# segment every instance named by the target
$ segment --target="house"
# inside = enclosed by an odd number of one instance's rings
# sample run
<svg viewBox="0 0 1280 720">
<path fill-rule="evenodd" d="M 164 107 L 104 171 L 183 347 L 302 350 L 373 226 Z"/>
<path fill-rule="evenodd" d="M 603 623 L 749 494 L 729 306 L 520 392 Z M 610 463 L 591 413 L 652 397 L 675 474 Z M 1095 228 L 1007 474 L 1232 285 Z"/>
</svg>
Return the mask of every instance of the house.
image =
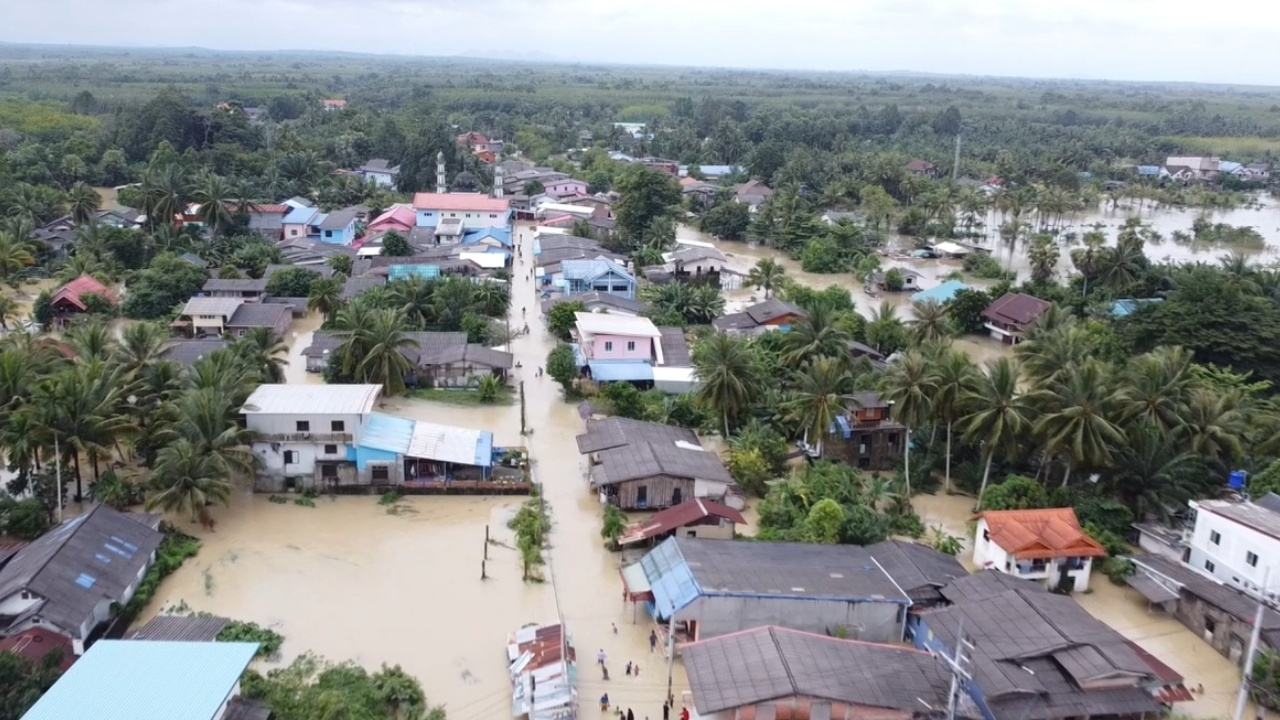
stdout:
<svg viewBox="0 0 1280 720">
<path fill-rule="evenodd" d="M 1003 343 L 1016 344 L 1034 321 L 1051 308 L 1051 303 L 1036 297 L 1020 293 L 1007 293 L 984 309 L 980 316 L 985 320 L 984 325 L 990 332 L 991 337 Z"/>
<path fill-rule="evenodd" d="M 665 173 L 672 176 L 678 176 L 679 170 L 679 163 L 675 161 L 663 158 L 648 156 L 636 160 L 636 162 L 643 165 L 649 169 Z"/>
<path fill-rule="evenodd" d="M 636 290 L 636 278 L 620 264 L 610 259 L 604 257 L 593 259 L 572 259 L 563 261 L 561 265 L 560 278 L 552 279 L 556 289 L 571 297 L 576 294 L 593 291 L 613 294 L 626 299 L 634 299 Z"/>
<path fill-rule="evenodd" d="M 317 224 L 319 232 L 319 240 L 324 243 L 350 246 L 356 238 L 356 230 L 357 210 L 350 208 L 327 213 Z"/>
<path fill-rule="evenodd" d="M 1074 510 L 1066 507 L 1042 509 L 987 511 L 974 516 L 977 521 L 973 552 L 973 564 L 978 567 L 991 569 L 1023 579 L 1034 581 L 1049 589 L 1084 592 L 1088 590 L 1093 559 L 1106 557 L 1106 551 L 1099 543 L 1082 530 Z"/>
<path fill-rule="evenodd" d="M 187 263 L 202 270 L 207 270 L 210 264 L 198 255 L 192 252 L 185 252 L 177 257 Z"/>
<path fill-rule="evenodd" d="M 238 212 L 243 209 L 248 219 L 247 228 L 273 241 L 277 241 L 283 238 L 283 221 L 286 216 L 294 208 L 284 204 L 259 204 L 254 203 L 243 206 L 228 206 L 232 212 Z"/>
<path fill-rule="evenodd" d="M 740 166 L 730 165 L 700 165 L 696 167 L 699 175 L 708 180 L 717 180 L 724 177 L 732 175 L 742 174 L 746 172 L 746 168 Z M 691 168 L 687 167 L 682 168 L 681 176 L 686 175 Z"/>
<path fill-rule="evenodd" d="M 601 366 L 611 363 L 648 366 L 665 364 L 660 338 L 662 333 L 648 318 L 616 316 L 600 313 L 576 312 L 575 332 L 578 350 L 584 364 L 595 374 L 595 365 Z"/>
<path fill-rule="evenodd" d="M 1134 168 L 1139 177 L 1155 179 L 1160 177 L 1162 173 L 1162 169 L 1161 166 L 1155 165 L 1139 165 Z"/>
<path fill-rule="evenodd" d="M 1245 176 L 1245 166 L 1241 163 L 1232 161 L 1222 160 L 1218 162 L 1217 172 L 1221 175 L 1230 175 L 1241 178 Z"/>
<path fill-rule="evenodd" d="M 735 201 L 748 205 L 749 209 L 754 212 L 766 201 L 774 195 L 774 190 L 759 181 L 751 180 L 745 183 L 739 184 L 733 186 Z"/>
<path fill-rule="evenodd" d="M 188 367 L 216 352 L 226 349 L 228 345 L 224 340 L 220 339 L 183 339 L 171 340 L 162 352 L 161 359 Z"/>
<path fill-rule="evenodd" d="M 578 693 L 574 686 L 579 673 L 576 662 L 576 652 L 563 625 L 557 623 L 540 626 L 535 624 L 525 625 L 510 636 L 507 647 L 508 673 L 512 683 L 512 717 L 526 717 L 530 720 L 558 720 L 578 717 Z"/>
<path fill-rule="evenodd" d="M 193 338 L 218 337 L 226 333 L 229 320 L 244 302 L 238 298 L 214 297 L 196 297 L 190 299 L 184 306 L 180 314 L 180 319 L 171 326 L 176 330 L 186 331 Z M 185 322 L 181 318 L 186 318 Z"/>
<path fill-rule="evenodd" d="M 467 229 L 485 227 L 510 228 L 510 208 L 507 200 L 503 198 L 493 198 L 477 193 L 415 193 L 413 206 L 417 215 L 417 227 L 439 227 L 445 220 L 456 220 L 461 222 L 461 227 Z"/>
<path fill-rule="evenodd" d="M 320 101 L 322 109 L 326 111 L 332 111 L 345 109 L 347 102 L 345 99 L 324 99 Z"/>
<path fill-rule="evenodd" d="M 94 505 L 86 513 L 57 526 L 19 550 L 0 568 L 0 635 L 15 635 L 36 626 L 70 638 L 76 655 L 82 655 L 98 627 L 114 618 L 113 605 L 127 604 L 155 559 L 154 554 L 162 539 L 156 516 L 120 512 L 104 505 Z"/>
<path fill-rule="evenodd" d="M 587 420 L 587 432 L 577 437 L 579 452 L 589 457 L 591 484 L 599 489 L 602 499 L 625 510 L 660 510 L 693 499 L 710 499 L 740 510 L 744 503 L 740 491 L 715 453 L 703 449 L 694 434 L 687 429 L 622 418 L 609 418 L 604 420 Z"/>
<path fill-rule="evenodd" d="M 305 205 L 298 205 L 289 210 L 282 219 L 282 233 L 285 240 L 298 238 L 303 239 L 314 236 L 318 236 L 319 232 L 318 223 L 323 216 L 316 208 Z"/>
<path fill-rule="evenodd" d="M 255 642 L 138 642 L 127 640 L 100 640 L 48 690 L 22 718 L 26 720 L 222 720 L 227 717 L 229 707 L 240 694 L 240 679 L 260 646 Z"/>
<path fill-rule="evenodd" d="M 706 277 L 714 278 L 718 286 L 718 277 L 725 269 L 728 260 L 723 253 L 711 246 L 687 244 L 680 244 L 675 251 L 664 254 L 665 268 L 678 279 L 695 280 Z"/>
<path fill-rule="evenodd" d="M 1193 568 L 1232 586 L 1254 593 L 1269 592 L 1272 600 L 1278 599 L 1274 590 L 1276 582 L 1267 580 L 1268 574 L 1280 580 L 1280 495 L 1269 493 L 1253 501 L 1243 500 L 1194 500 L 1190 504 L 1195 524 L 1186 539 L 1186 561 Z M 1269 583 L 1270 588 L 1264 590 L 1264 583 Z"/>
<path fill-rule="evenodd" d="M 937 177 L 938 173 L 938 167 L 930 162 L 917 158 L 908 162 L 905 167 L 908 172 L 915 175 L 930 177 Z"/>
<path fill-rule="evenodd" d="M 1220 158 L 1212 156 L 1169 156 L 1164 164 L 1166 169 L 1173 168 L 1185 168 L 1191 172 L 1188 180 L 1197 181 L 1209 181 L 1215 178 L 1219 170 Z"/>
<path fill-rule="evenodd" d="M 923 276 L 918 272 L 909 268 L 898 267 L 893 269 L 898 271 L 902 281 L 902 286 L 899 291 L 910 291 L 912 292 L 921 290 L 921 280 Z M 885 272 L 875 272 L 868 279 L 868 283 L 883 291 L 890 291 L 885 282 Z"/>
<path fill-rule="evenodd" d="M 746 521 L 738 510 L 710 500 L 692 499 L 660 511 L 648 520 L 628 526 L 616 543 L 623 546 L 642 542 L 660 540 L 673 535 L 680 537 L 697 537 L 711 539 L 733 539 L 736 525 L 745 525 Z"/>
<path fill-rule="evenodd" d="M 255 328 L 270 328 L 277 339 L 284 339 L 292 323 L 293 311 L 292 305 L 279 303 L 245 303 L 240 304 L 226 322 L 226 335 L 234 337 L 243 337 Z"/>
<path fill-rule="evenodd" d="M 873 371 L 881 372 L 887 369 L 886 356 L 875 348 L 857 341 L 848 341 L 847 345 L 851 357 L 855 360 L 861 358 L 865 358 L 870 365 Z"/>
<path fill-rule="evenodd" d="M 202 294 L 207 297 L 215 298 L 236 299 L 251 302 L 259 302 L 266 296 L 267 278 L 209 278 L 202 287 Z"/>
<path fill-rule="evenodd" d="M 381 187 L 394 187 L 400 169 L 398 165 L 393 165 L 386 159 L 377 158 L 370 160 L 356 170 L 365 180 L 370 181 Z"/>
<path fill-rule="evenodd" d="M 682 649 L 682 657 L 689 679 L 693 705 L 699 717 L 720 720 L 756 720 L 760 718 L 843 718 L 889 720 L 922 720 L 936 716 L 932 708 L 947 708 L 950 691 L 951 671 L 928 652 L 911 648 L 848 640 L 770 625 L 687 644 Z"/>
<path fill-rule="evenodd" d="M 494 376 L 505 384 L 508 373 L 514 365 L 513 355 L 477 344 L 456 345 L 433 352 L 420 354 L 418 361 L 420 380 L 425 380 L 433 387 L 470 387 L 479 377 Z"/>
<path fill-rule="evenodd" d="M 966 284 L 958 280 L 948 280 L 940 285 L 914 293 L 910 298 L 910 303 L 925 303 L 932 302 L 942 305 L 953 300 L 960 291 L 971 289 Z"/>
<path fill-rule="evenodd" d="M 498 157 L 497 153 L 487 149 L 485 150 L 476 150 L 472 151 L 472 155 L 483 164 L 488 165 L 494 165 Z"/>
<path fill-rule="evenodd" d="M 952 605 L 912 614 L 910 636 L 915 647 L 952 657 L 963 632 L 963 656 L 968 675 L 961 680 L 962 701 L 985 720 L 1064 720 L 1068 718 L 1123 718 L 1161 714 L 1160 695 L 1167 681 L 1133 649 L 1126 638 L 1090 614 L 1069 597 L 1051 593 L 1033 583 L 988 571 L 956 580 L 940 590 Z"/>
<path fill-rule="evenodd" d="M 714 202 L 719 193 L 720 187 L 714 184 L 699 180 L 691 178 L 684 178 L 680 181 L 681 191 L 683 196 L 695 198 L 704 205 L 709 205 Z"/>
<path fill-rule="evenodd" d="M 1172 180 L 1185 183 L 1197 180 L 1197 174 L 1194 168 L 1182 165 L 1167 165 L 1162 168 L 1160 178 L 1165 179 Z"/>
<path fill-rule="evenodd" d="M 758 542 L 672 537 L 659 544 L 637 563 L 622 568 L 623 583 L 629 599 L 648 599 L 648 610 L 657 621 L 674 629 L 676 642 L 695 642 L 768 625 L 824 634 L 844 633 L 851 639 L 872 642 L 900 642 L 904 635 L 911 598 L 877 559 L 878 546 L 831 545 L 773 542 Z"/>
<path fill-rule="evenodd" d="M 322 487 L 328 484 L 356 484 L 360 479 L 350 458 L 360 440 L 374 406 L 381 398 L 381 385 L 302 385 L 262 384 L 252 393 L 241 409 L 247 428 L 256 434 L 252 447 L 263 463 L 261 473 L 273 479 L 285 479 L 282 487 Z M 301 479 L 301 484 L 290 481 L 295 478 Z"/>
<path fill-rule="evenodd" d="M 309 267 L 327 264 L 333 256 L 342 255 L 353 259 L 357 258 L 357 251 L 351 247 L 321 242 L 313 238 L 300 237 L 285 240 L 277 245 L 284 262 L 296 266 L 304 266 Z"/>
<path fill-rule="evenodd" d="M 1267 163 L 1249 163 L 1245 165 L 1245 173 L 1247 177 L 1257 180 L 1266 180 L 1270 178 L 1271 166 Z"/>
<path fill-rule="evenodd" d="M 794 324 L 808 315 L 802 309 L 795 305 L 775 297 L 745 308 L 742 312 L 729 314 L 715 319 L 712 324 L 716 330 L 732 334 L 758 334 L 771 330 L 787 331 Z"/>
<path fill-rule="evenodd" d="M 589 186 L 587 182 L 569 177 L 555 180 L 550 180 L 543 182 L 544 193 L 556 197 L 583 196 L 588 195 Z"/>
<path fill-rule="evenodd" d="M 892 469 L 901 461 L 905 439 L 905 427 L 891 417 L 892 405 L 876 392 L 868 391 L 845 396 L 843 412 L 835 417 L 835 422 L 831 434 L 816 448 L 822 457 L 841 461 L 864 470 L 879 471 Z"/>
<path fill-rule="evenodd" d="M 64 325 L 76 315 L 89 311 L 87 296 L 96 295 L 111 305 L 117 304 L 119 300 L 117 295 L 94 277 L 84 274 L 58 288 L 50 297 L 50 302 L 57 324 Z"/>
<path fill-rule="evenodd" d="M 607 312 L 608 314 L 634 317 L 643 314 L 648 310 L 648 306 L 641 301 L 625 298 L 605 292 L 589 291 L 569 297 L 561 295 L 542 301 L 543 316 L 547 316 L 556 305 L 570 301 L 581 302 L 589 312 Z"/>
<path fill-rule="evenodd" d="M 370 277 L 356 277 L 345 279 L 342 291 L 342 297 L 344 302 L 348 302 L 361 294 L 374 288 L 386 285 L 389 277 L 375 276 Z M 391 266 L 393 270 L 397 266 Z"/>
<path fill-rule="evenodd" d="M 1137 571 L 1124 580 L 1152 605 L 1163 609 L 1233 663 L 1242 664 L 1257 613 L 1258 601 L 1256 597 L 1199 572 L 1176 560 L 1153 554 L 1142 554 L 1129 557 Z M 1269 607 L 1263 614 L 1260 639 L 1267 647 L 1280 650 L 1280 613 Z"/>
</svg>

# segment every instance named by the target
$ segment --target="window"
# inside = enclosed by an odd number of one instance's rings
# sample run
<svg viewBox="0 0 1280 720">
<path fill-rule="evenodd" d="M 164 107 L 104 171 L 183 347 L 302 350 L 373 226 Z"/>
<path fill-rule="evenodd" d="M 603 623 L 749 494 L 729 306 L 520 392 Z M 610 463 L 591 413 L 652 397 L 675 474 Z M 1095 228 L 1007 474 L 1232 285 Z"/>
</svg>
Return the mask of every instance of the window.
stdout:
<svg viewBox="0 0 1280 720">
<path fill-rule="evenodd" d="M 635 341 L 628 341 L 627 344 L 627 349 L 629 352 L 635 350 Z"/>
<path fill-rule="evenodd" d="M 309 421 L 296 421 L 296 428 L 297 432 L 309 432 L 310 428 L 309 425 Z"/>
<path fill-rule="evenodd" d="M 498 217 L 497 214 L 490 214 L 490 216 L 488 216 L 492 219 L 496 219 Z"/>
<path fill-rule="evenodd" d="M 1204 628 L 1207 633 L 1213 634 L 1216 628 L 1216 623 L 1214 619 L 1208 616 L 1205 616 L 1204 621 Z"/>
<path fill-rule="evenodd" d="M 331 432 L 345 432 L 345 425 L 344 421 L 336 420 L 331 422 Z"/>
<path fill-rule="evenodd" d="M 1211 573 L 1215 571 L 1216 567 L 1214 563 L 1209 560 L 1204 560 L 1204 568 Z"/>
<path fill-rule="evenodd" d="M 389 467 L 385 465 L 376 465 L 371 467 L 371 476 L 373 480 L 380 480 L 385 481 L 389 479 Z"/>
<path fill-rule="evenodd" d="M 1256 567 L 1258 562 L 1258 555 L 1252 552 L 1246 552 L 1246 563 L 1252 567 Z"/>
<path fill-rule="evenodd" d="M 613 341 L 605 341 L 604 348 L 605 352 L 613 352 Z"/>
<path fill-rule="evenodd" d="M 983 534 L 983 540 L 986 541 L 990 541 L 990 537 L 989 530 L 984 529 Z"/>
<path fill-rule="evenodd" d="M 324 447 L 324 453 L 327 455 L 333 455 L 338 453 L 338 446 L 335 444 L 326 444 Z"/>
<path fill-rule="evenodd" d="M 338 469 L 336 465 L 329 464 L 321 465 L 321 474 L 322 478 L 338 478 Z"/>
<path fill-rule="evenodd" d="M 1211 531 L 1209 537 L 1211 544 L 1219 545 L 1221 540 L 1221 535 L 1216 531 Z"/>
<path fill-rule="evenodd" d="M 286 450 L 284 453 L 284 464 L 294 464 L 298 462 L 298 452 L 291 450 Z"/>
</svg>

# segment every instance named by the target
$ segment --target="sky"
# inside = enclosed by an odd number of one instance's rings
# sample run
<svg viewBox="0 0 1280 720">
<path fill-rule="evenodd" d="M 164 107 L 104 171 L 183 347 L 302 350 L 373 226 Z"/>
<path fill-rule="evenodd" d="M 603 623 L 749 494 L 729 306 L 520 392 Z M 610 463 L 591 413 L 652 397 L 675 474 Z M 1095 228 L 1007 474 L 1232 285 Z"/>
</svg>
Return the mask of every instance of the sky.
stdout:
<svg viewBox="0 0 1280 720">
<path fill-rule="evenodd" d="M 900 71 L 1003 76 L 1280 85 L 1280 64 L 1273 59 L 1280 40 L 1280 4 L 1270 0 L 649 0 L 191 0 L 0 0 L 0 42 L 163 47 L 200 47 L 225 50 L 339 50 L 414 55 L 490 57 L 637 64 L 881 72 Z"/>
</svg>

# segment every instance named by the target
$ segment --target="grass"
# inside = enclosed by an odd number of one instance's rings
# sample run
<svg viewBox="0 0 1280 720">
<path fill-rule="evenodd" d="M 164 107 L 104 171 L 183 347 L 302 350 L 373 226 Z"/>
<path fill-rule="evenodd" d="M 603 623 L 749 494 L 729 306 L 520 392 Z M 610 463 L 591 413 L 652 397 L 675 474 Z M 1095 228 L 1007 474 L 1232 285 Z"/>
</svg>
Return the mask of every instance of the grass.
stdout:
<svg viewBox="0 0 1280 720">
<path fill-rule="evenodd" d="M 502 390 L 494 400 L 486 402 L 481 399 L 479 392 L 469 389 L 454 389 L 432 388 L 414 390 L 410 392 L 409 397 L 414 399 L 425 400 L 447 404 L 462 406 L 475 406 L 492 405 L 496 406 L 511 405 L 515 403 L 515 393 L 510 388 Z"/>
</svg>

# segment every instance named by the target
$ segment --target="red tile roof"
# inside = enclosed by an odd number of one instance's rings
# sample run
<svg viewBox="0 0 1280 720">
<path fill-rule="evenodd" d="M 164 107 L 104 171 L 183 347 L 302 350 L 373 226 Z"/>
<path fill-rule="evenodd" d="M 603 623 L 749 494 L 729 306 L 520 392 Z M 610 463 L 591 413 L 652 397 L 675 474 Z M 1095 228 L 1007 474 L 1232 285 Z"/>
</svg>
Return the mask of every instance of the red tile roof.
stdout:
<svg viewBox="0 0 1280 720">
<path fill-rule="evenodd" d="M 1024 326 L 1029 324 L 1050 308 L 1051 304 L 1045 300 L 1021 293 L 1007 293 L 981 312 L 982 317 L 995 321 L 1008 324 Z"/>
<path fill-rule="evenodd" d="M 51 651 L 59 647 L 62 651 L 62 656 L 58 668 L 64 672 L 77 660 L 71 640 L 59 634 L 42 628 L 30 628 L 20 633 L 0 640 L 0 652 L 13 652 L 37 664 Z"/>
<path fill-rule="evenodd" d="M 118 296 L 95 278 L 85 274 L 65 284 L 51 296 L 50 301 L 54 306 L 60 301 L 64 300 L 70 303 L 82 311 L 87 309 L 81 296 L 88 294 L 97 294 L 112 303 L 118 302 Z"/>
<path fill-rule="evenodd" d="M 495 213 L 506 212 L 510 206 L 508 200 L 503 198 L 494 198 L 478 193 L 437 193 L 421 192 L 415 194 L 413 204 L 414 209 L 423 210 L 485 212 Z"/>
<path fill-rule="evenodd" d="M 653 538 L 708 517 L 715 517 L 727 519 L 737 524 L 746 524 L 745 519 L 738 510 L 719 503 L 704 499 L 693 499 L 668 508 L 658 513 L 647 521 L 630 526 L 619 540 L 619 544 L 627 544 Z"/>
<path fill-rule="evenodd" d="M 1072 507 L 1028 510 L 988 511 L 974 516 L 986 521 L 991 541 L 1018 559 L 1043 559 L 1069 557 L 1104 557 L 1107 553 L 1101 545 L 1082 531 L 1076 515 Z"/>
<path fill-rule="evenodd" d="M 369 233 L 401 227 L 407 229 L 413 228 L 416 224 L 416 214 L 413 208 L 398 206 L 386 211 L 369 223 L 366 229 Z"/>
</svg>

